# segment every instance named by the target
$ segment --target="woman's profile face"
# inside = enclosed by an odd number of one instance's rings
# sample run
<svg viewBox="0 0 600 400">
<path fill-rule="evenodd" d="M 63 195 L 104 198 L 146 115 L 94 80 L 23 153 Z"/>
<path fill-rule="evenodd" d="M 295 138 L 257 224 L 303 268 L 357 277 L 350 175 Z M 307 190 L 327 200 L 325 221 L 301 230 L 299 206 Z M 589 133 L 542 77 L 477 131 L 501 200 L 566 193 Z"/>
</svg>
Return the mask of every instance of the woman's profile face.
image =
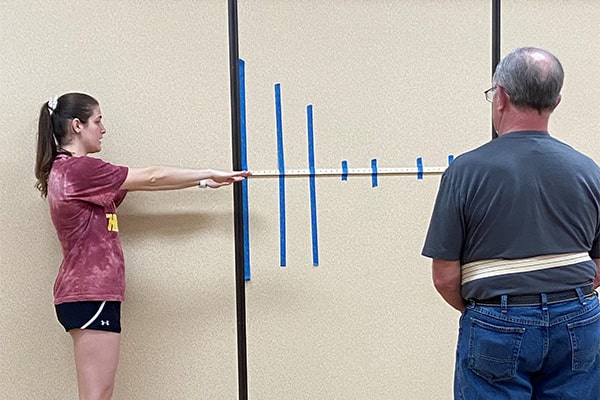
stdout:
<svg viewBox="0 0 600 400">
<path fill-rule="evenodd" d="M 86 123 L 82 125 L 80 133 L 80 139 L 87 153 L 96 153 L 101 151 L 101 140 L 106 131 L 102 121 L 101 107 L 97 106 L 94 109 L 92 114 Z"/>
</svg>

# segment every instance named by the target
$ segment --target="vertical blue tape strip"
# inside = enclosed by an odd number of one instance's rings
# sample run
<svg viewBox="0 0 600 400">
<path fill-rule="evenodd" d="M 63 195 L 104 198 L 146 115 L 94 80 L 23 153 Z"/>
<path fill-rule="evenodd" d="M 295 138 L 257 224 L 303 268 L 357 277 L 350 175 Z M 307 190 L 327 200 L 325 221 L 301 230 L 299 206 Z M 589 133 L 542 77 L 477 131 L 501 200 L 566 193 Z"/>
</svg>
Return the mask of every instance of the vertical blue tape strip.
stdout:
<svg viewBox="0 0 600 400">
<path fill-rule="evenodd" d="M 448 155 L 448 165 L 450 165 L 454 160 L 454 156 L 452 155 Z"/>
<path fill-rule="evenodd" d="M 313 266 L 319 266 L 318 249 L 317 217 L 316 202 L 316 180 L 315 171 L 314 148 L 313 114 L 313 105 L 307 105 L 307 120 L 308 142 L 308 155 L 310 178 L 310 193 L 311 213 L 312 235 Z"/>
<path fill-rule="evenodd" d="M 378 176 L 377 165 L 377 161 L 376 159 L 372 159 L 371 161 L 372 175 L 372 187 L 377 187 L 378 185 Z"/>
<path fill-rule="evenodd" d="M 276 119 L 277 141 L 278 166 L 279 176 L 279 214 L 280 218 L 279 222 L 280 228 L 280 267 L 286 267 L 286 226 L 285 185 L 285 173 L 284 154 L 283 135 L 282 118 L 281 95 L 280 83 L 276 83 L 274 88 L 275 92 L 275 103 Z"/>
<path fill-rule="evenodd" d="M 416 159 L 417 168 L 418 170 L 417 175 L 417 179 L 422 180 L 423 178 L 423 164 L 421 156 Z"/>
<path fill-rule="evenodd" d="M 347 160 L 342 160 L 341 164 L 342 170 L 341 180 L 343 181 L 347 181 L 348 179 L 348 165 Z"/>
<path fill-rule="evenodd" d="M 245 61 L 239 58 L 239 68 L 240 112 L 241 147 L 241 162 L 242 170 L 248 170 L 247 157 L 246 124 L 245 84 Z M 248 195 L 248 180 L 244 180 L 241 182 L 242 186 L 242 203 L 243 235 L 244 257 L 244 272 L 245 280 L 248 281 L 251 279 L 250 263 L 249 234 L 249 218 Z"/>
</svg>

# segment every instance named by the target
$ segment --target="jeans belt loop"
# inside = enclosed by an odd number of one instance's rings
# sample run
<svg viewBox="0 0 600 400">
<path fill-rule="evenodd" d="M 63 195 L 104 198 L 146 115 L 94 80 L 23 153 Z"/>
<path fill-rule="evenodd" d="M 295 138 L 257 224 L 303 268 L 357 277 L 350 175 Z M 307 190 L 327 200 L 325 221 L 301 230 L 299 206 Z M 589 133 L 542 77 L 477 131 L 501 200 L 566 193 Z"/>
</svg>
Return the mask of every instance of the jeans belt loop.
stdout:
<svg viewBox="0 0 600 400">
<path fill-rule="evenodd" d="M 577 288 L 576 290 L 579 298 L 580 303 L 584 305 L 586 304 L 586 300 L 583 292 L 581 288 Z"/>
<path fill-rule="evenodd" d="M 548 297 L 546 293 L 541 293 L 541 302 L 543 312 L 548 310 Z"/>
<path fill-rule="evenodd" d="M 508 296 L 506 295 L 502 295 L 501 298 L 501 303 L 502 313 L 507 313 L 508 310 L 507 306 L 508 300 Z"/>
</svg>

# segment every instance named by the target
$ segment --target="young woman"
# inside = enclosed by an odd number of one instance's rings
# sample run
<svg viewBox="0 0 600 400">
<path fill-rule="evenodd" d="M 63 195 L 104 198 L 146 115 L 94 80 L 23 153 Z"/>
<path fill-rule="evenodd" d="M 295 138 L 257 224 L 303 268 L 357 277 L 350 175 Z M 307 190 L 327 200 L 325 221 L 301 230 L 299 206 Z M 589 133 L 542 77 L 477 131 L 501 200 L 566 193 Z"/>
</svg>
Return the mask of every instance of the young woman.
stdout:
<svg viewBox="0 0 600 400">
<path fill-rule="evenodd" d="M 117 208 L 129 191 L 176 190 L 195 186 L 217 188 L 245 179 L 251 173 L 247 171 L 228 172 L 209 169 L 191 169 L 161 166 L 138 168 L 114 165 L 87 155 L 101 151 L 101 139 L 106 132 L 99 104 L 93 97 L 80 93 L 67 93 L 44 104 L 40 111 L 35 172 L 37 180 L 36 186 L 48 201 L 52 220 L 62 247 L 63 258 L 54 286 L 54 301 L 58 319 L 73 340 L 79 393 L 79 399 L 92 400 L 110 399 L 113 391 L 120 347 L 120 307 L 124 297 L 125 284 L 123 255 L 118 234 Z"/>
</svg>

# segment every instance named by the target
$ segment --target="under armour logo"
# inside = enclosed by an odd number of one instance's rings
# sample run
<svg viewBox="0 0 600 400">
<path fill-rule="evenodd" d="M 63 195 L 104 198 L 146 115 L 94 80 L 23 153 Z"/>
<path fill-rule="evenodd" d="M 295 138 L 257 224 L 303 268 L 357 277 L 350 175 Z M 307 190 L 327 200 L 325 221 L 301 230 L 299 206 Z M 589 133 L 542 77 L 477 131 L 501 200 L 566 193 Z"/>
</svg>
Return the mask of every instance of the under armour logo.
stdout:
<svg viewBox="0 0 600 400">
<path fill-rule="evenodd" d="M 103 325 L 109 326 L 110 324 L 109 325 L 109 320 L 103 321 L 105 320 L 101 320 L 101 326 L 105 326 Z"/>
</svg>

